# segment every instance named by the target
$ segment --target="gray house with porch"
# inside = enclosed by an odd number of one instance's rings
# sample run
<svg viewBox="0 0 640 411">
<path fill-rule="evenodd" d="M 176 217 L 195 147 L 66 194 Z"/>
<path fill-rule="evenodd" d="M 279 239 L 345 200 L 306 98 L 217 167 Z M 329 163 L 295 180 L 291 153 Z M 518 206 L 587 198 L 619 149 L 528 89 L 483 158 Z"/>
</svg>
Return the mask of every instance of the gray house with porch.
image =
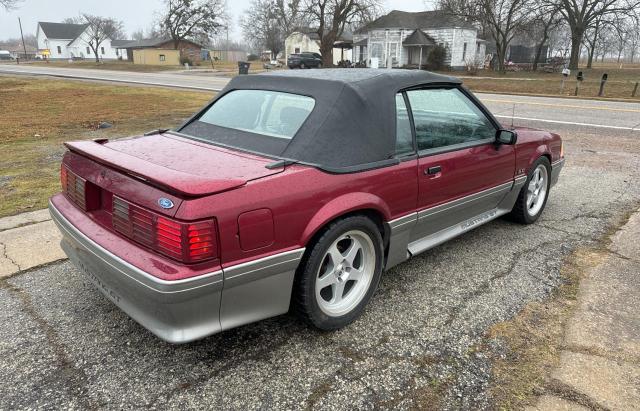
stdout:
<svg viewBox="0 0 640 411">
<path fill-rule="evenodd" d="M 353 61 L 365 63 L 368 67 L 377 66 L 381 68 L 408 67 L 423 68 L 429 63 L 428 58 L 430 51 L 438 44 L 446 49 L 445 65 L 453 69 L 464 69 L 471 65 L 480 66 L 484 64 L 486 45 L 486 41 L 479 38 L 477 30 L 473 25 L 459 18 L 442 11 L 408 12 L 394 10 L 364 26 L 354 33 L 353 40 L 354 50 Z"/>
</svg>

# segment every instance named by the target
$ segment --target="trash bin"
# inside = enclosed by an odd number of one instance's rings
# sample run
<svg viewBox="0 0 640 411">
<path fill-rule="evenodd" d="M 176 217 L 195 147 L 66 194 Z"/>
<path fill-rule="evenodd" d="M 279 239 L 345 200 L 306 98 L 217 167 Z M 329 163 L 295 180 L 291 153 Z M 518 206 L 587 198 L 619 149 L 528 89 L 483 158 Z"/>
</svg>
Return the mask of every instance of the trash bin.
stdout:
<svg viewBox="0 0 640 411">
<path fill-rule="evenodd" d="M 239 61 L 238 64 L 239 73 L 240 75 L 245 74 L 245 75 L 249 73 L 249 70 L 250 64 L 251 63 Z"/>
</svg>

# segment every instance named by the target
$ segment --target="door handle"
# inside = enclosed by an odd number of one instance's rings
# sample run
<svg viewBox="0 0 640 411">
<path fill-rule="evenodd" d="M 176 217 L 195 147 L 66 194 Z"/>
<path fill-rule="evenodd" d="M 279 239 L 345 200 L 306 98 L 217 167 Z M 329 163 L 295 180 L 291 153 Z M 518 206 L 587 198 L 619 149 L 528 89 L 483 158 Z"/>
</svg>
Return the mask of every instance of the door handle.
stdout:
<svg viewBox="0 0 640 411">
<path fill-rule="evenodd" d="M 433 175 L 439 173 L 442 169 L 440 165 L 436 166 L 429 167 L 424 170 L 424 174 L 427 175 Z"/>
</svg>

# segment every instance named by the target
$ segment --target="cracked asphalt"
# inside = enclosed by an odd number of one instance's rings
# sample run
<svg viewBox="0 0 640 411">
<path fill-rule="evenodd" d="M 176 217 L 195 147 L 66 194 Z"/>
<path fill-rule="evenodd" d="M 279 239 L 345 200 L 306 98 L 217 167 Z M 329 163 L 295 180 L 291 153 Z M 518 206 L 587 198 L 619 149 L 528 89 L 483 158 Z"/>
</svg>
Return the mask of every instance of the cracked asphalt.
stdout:
<svg viewBox="0 0 640 411">
<path fill-rule="evenodd" d="M 524 227 L 504 220 L 496 220 L 388 271 L 363 317 L 348 328 L 332 333 L 318 332 L 287 315 L 228 331 L 188 345 L 174 346 L 161 342 L 113 306 L 68 261 L 21 273 L 0 282 L 0 409 L 47 408 L 97 408 L 118 409 L 148 407 L 167 409 L 205 408 L 244 409 L 355 409 L 393 408 L 490 409 L 492 404 L 487 392 L 491 368 L 487 354 L 475 349 L 491 325 L 512 317 L 529 302 L 543 300 L 563 281 L 560 272 L 564 259 L 578 247 L 596 243 L 624 214 L 640 206 L 640 136 L 632 132 L 555 127 L 565 138 L 567 164 L 538 224 Z"/>
</svg>

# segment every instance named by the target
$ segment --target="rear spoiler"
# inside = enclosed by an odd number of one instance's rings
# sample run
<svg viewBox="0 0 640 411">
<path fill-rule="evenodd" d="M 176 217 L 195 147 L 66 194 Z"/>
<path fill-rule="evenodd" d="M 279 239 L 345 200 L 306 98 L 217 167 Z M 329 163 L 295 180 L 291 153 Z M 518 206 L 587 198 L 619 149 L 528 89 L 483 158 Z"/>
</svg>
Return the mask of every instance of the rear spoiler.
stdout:
<svg viewBox="0 0 640 411">
<path fill-rule="evenodd" d="M 131 155 L 117 151 L 93 141 L 76 141 L 64 143 L 69 150 L 108 166 L 133 176 L 177 194 L 189 196 L 202 196 L 229 190 L 243 185 L 247 182 L 242 179 L 218 179 L 204 177 L 175 170 L 152 163 Z"/>
</svg>

